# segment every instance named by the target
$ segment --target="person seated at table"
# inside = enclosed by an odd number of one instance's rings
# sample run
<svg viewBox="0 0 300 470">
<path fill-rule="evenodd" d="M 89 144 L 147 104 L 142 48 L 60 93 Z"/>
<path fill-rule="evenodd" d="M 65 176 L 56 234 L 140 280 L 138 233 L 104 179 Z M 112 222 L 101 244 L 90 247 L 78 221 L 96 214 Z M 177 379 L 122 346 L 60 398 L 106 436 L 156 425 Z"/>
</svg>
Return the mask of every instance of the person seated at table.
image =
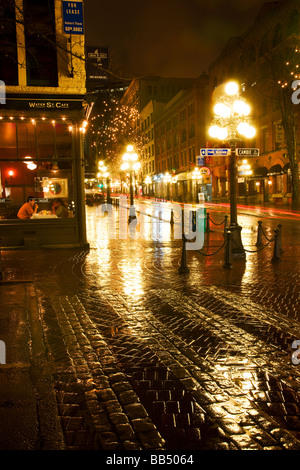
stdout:
<svg viewBox="0 0 300 470">
<path fill-rule="evenodd" d="M 63 218 L 67 218 L 68 216 L 68 210 L 64 203 L 63 199 L 58 198 L 54 200 L 52 207 L 52 212 L 58 217 Z"/>
<path fill-rule="evenodd" d="M 23 204 L 23 205 L 19 210 L 17 216 L 19 218 L 24 220 L 29 219 L 33 216 L 32 215 L 36 213 L 38 208 L 38 204 L 36 202 L 34 197 L 33 196 L 29 196 L 27 199 L 27 202 Z"/>
</svg>

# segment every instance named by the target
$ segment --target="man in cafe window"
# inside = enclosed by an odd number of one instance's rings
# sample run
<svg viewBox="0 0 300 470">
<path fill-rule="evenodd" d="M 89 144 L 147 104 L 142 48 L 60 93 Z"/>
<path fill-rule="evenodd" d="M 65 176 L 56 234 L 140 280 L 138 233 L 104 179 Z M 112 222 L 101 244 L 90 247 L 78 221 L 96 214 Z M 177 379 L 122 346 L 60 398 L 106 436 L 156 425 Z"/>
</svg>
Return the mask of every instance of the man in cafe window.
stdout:
<svg viewBox="0 0 300 470">
<path fill-rule="evenodd" d="M 35 203 L 35 199 L 33 196 L 29 196 L 26 203 L 20 208 L 17 215 L 18 217 L 19 218 L 24 220 L 29 219 L 37 212 L 38 206 L 36 202 Z"/>
</svg>

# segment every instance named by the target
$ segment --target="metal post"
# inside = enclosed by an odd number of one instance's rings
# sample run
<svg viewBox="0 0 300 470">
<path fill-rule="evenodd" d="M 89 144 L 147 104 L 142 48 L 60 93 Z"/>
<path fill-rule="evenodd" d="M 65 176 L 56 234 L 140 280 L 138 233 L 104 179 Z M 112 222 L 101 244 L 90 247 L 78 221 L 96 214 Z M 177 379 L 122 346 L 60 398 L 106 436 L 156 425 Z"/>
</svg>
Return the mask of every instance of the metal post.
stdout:
<svg viewBox="0 0 300 470">
<path fill-rule="evenodd" d="M 170 224 L 173 225 L 174 225 L 174 213 L 173 209 L 171 209 L 170 220 Z"/>
<path fill-rule="evenodd" d="M 279 262 L 280 260 L 280 242 L 279 238 L 280 236 L 279 231 L 280 233 L 279 229 L 275 229 L 274 231 L 275 233 L 274 248 L 273 257 L 271 261 L 274 262 Z"/>
<path fill-rule="evenodd" d="M 223 267 L 227 269 L 231 268 L 232 264 L 232 234 L 230 230 L 227 230 L 226 233 L 226 238 L 227 238 L 224 255 L 224 262 Z"/>
<path fill-rule="evenodd" d="M 228 215 L 225 215 L 224 228 L 224 236 L 225 238 L 226 234 L 228 223 Z"/>
<path fill-rule="evenodd" d="M 187 265 L 186 246 L 186 240 L 184 232 L 183 235 L 183 241 L 182 250 L 181 263 L 179 268 L 178 271 L 181 274 L 186 274 L 190 271 Z"/>
<path fill-rule="evenodd" d="M 236 183 L 237 177 L 236 160 L 235 149 L 231 145 L 230 164 L 230 225 L 233 226 L 237 225 L 237 181 Z"/>
<path fill-rule="evenodd" d="M 237 177 L 236 156 L 235 145 L 231 145 L 230 166 L 230 227 L 229 227 L 232 234 L 232 238 L 235 243 L 232 249 L 234 255 L 245 259 L 245 252 L 242 241 L 241 234 L 242 227 L 238 225 L 237 218 Z"/>
<path fill-rule="evenodd" d="M 110 180 L 108 176 L 107 178 L 107 182 L 106 180 L 107 188 L 107 204 L 111 204 L 111 200 L 110 185 Z"/>
<path fill-rule="evenodd" d="M 280 224 L 278 224 L 279 236 L 279 248 L 281 253 L 283 253 L 282 244 L 282 233 L 281 228 L 282 230 L 282 225 Z"/>
<path fill-rule="evenodd" d="M 262 221 L 258 221 L 258 226 L 257 239 L 256 246 L 259 247 L 263 246 L 262 239 L 263 232 L 262 227 Z"/>
<path fill-rule="evenodd" d="M 206 216 L 206 232 L 211 232 L 210 225 L 210 220 L 209 213 L 207 213 Z"/>
<path fill-rule="evenodd" d="M 130 170 L 130 200 L 129 217 L 128 221 L 129 223 L 133 220 L 136 219 L 135 207 L 134 206 L 133 187 L 133 179 L 132 170 Z"/>
<path fill-rule="evenodd" d="M 132 206 L 134 205 L 133 188 L 133 179 L 132 170 L 130 170 L 130 205 Z"/>
</svg>

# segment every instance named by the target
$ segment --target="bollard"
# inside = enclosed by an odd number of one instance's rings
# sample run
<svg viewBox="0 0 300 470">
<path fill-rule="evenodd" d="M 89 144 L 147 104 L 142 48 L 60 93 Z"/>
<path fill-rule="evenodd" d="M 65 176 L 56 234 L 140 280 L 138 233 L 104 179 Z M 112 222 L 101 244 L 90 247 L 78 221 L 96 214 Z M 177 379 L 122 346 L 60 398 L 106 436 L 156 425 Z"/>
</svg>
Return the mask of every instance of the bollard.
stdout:
<svg viewBox="0 0 300 470">
<path fill-rule="evenodd" d="M 190 216 L 191 222 L 190 220 L 192 232 L 196 232 L 196 223 L 197 219 L 196 215 L 196 211 L 192 211 L 190 212 Z"/>
<path fill-rule="evenodd" d="M 259 247 L 263 246 L 262 239 L 263 232 L 262 227 L 262 221 L 258 221 L 258 226 L 257 239 L 256 246 Z"/>
<path fill-rule="evenodd" d="M 162 213 L 160 210 L 159 215 L 159 220 L 162 220 Z"/>
<path fill-rule="evenodd" d="M 224 262 L 223 267 L 227 269 L 231 268 L 232 264 L 232 234 L 230 230 L 227 230 L 226 233 L 226 238 L 227 238 L 224 255 Z"/>
<path fill-rule="evenodd" d="M 190 271 L 187 265 L 186 246 L 186 239 L 184 233 L 183 236 L 183 241 L 182 250 L 181 263 L 179 268 L 178 271 L 181 274 L 186 274 Z"/>
<path fill-rule="evenodd" d="M 211 232 L 210 227 L 210 223 L 209 219 L 210 221 L 209 213 L 207 213 L 206 218 L 206 232 Z"/>
<path fill-rule="evenodd" d="M 274 248 L 273 257 L 271 261 L 274 262 L 279 262 L 280 260 L 280 242 L 279 237 L 280 239 L 280 233 L 279 235 L 280 230 L 279 229 L 275 229 L 274 231 L 275 233 Z"/>
<path fill-rule="evenodd" d="M 224 236 L 225 238 L 226 234 L 228 223 L 228 215 L 225 215 L 224 228 Z"/>
<path fill-rule="evenodd" d="M 282 234 L 281 230 L 282 226 L 281 224 L 278 224 L 279 236 L 279 245 L 280 253 L 283 253 L 282 244 Z"/>
<path fill-rule="evenodd" d="M 170 222 L 171 225 L 175 224 L 174 223 L 174 213 L 173 209 L 171 209 Z"/>
<path fill-rule="evenodd" d="M 128 223 L 131 223 L 131 221 L 136 219 L 135 206 L 130 206 L 129 209 L 129 214 Z"/>
</svg>

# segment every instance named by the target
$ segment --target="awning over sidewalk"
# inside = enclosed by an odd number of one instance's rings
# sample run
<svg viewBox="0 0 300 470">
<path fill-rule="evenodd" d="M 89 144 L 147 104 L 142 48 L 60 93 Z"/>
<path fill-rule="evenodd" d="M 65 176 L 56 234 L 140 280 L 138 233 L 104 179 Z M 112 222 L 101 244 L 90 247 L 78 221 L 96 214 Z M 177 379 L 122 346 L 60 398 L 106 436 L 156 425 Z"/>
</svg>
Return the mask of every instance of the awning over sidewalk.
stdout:
<svg viewBox="0 0 300 470">
<path fill-rule="evenodd" d="M 256 177 L 267 177 L 268 173 L 268 169 L 265 167 L 256 167 L 258 168 L 254 169 L 253 176 Z"/>
<path fill-rule="evenodd" d="M 278 175 L 283 174 L 283 169 L 281 165 L 279 164 L 272 166 L 269 170 L 267 174 L 269 176 Z"/>
</svg>

